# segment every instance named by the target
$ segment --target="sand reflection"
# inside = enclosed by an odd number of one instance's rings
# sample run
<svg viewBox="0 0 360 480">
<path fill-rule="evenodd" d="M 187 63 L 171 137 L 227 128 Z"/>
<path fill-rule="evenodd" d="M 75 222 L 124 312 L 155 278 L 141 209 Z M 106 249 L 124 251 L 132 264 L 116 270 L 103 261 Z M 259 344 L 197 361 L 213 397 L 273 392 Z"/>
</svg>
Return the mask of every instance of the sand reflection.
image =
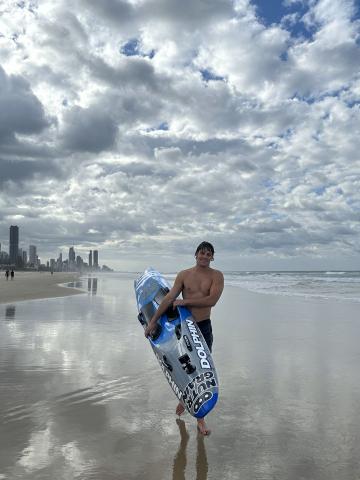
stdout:
<svg viewBox="0 0 360 480">
<path fill-rule="evenodd" d="M 179 448 L 175 456 L 173 467 L 173 480 L 185 480 L 185 472 L 187 461 L 186 450 L 189 439 L 189 435 L 186 429 L 185 423 L 182 419 L 177 419 L 176 422 L 179 428 L 180 436 L 181 436 Z M 196 475 L 196 480 L 207 480 L 208 469 L 208 465 L 204 439 L 204 437 L 198 434 L 197 439 Z"/>
<path fill-rule="evenodd" d="M 6 308 L 5 314 L 5 318 L 8 320 L 13 320 L 15 319 L 16 307 L 15 305 L 7 305 Z"/>
<path fill-rule="evenodd" d="M 97 293 L 97 284 L 98 280 L 97 278 L 89 277 L 88 280 L 88 292 L 93 295 L 96 295 Z"/>
</svg>

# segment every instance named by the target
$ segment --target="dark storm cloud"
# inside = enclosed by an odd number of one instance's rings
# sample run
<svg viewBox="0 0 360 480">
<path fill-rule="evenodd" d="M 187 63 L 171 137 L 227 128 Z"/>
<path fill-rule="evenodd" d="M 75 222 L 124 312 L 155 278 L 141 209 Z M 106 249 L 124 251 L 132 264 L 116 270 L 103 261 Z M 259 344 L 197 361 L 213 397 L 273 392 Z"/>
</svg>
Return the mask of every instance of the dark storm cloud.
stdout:
<svg viewBox="0 0 360 480">
<path fill-rule="evenodd" d="M 160 86 L 160 82 L 161 78 L 157 79 L 155 75 L 154 68 L 150 61 L 144 58 L 125 57 L 121 63 L 116 68 L 110 65 L 101 58 L 96 56 L 80 55 L 83 65 L 85 65 L 96 78 L 120 89 L 131 87 L 131 90 L 138 86 L 142 86 L 154 90 L 158 90 Z"/>
<path fill-rule="evenodd" d="M 49 126 L 49 122 L 46 118 L 44 110 L 41 103 L 31 90 L 30 86 L 25 79 L 20 76 L 12 75 L 7 75 L 4 69 L 0 65 L 0 142 L 6 139 L 13 138 L 15 134 L 21 134 L 30 135 L 39 133 L 44 129 Z"/>
<path fill-rule="evenodd" d="M 114 23 L 118 25 L 123 24 L 134 18 L 134 9 L 130 3 L 126 1 L 120 0 L 104 0 L 100 1 L 96 0 L 82 0 L 82 4 L 85 8 L 89 8 L 95 12 L 101 17 L 106 20 Z"/>
<path fill-rule="evenodd" d="M 222 19 L 229 18 L 233 13 L 233 2 L 229 0 L 183 0 L 180 2 L 176 0 L 151 0 L 144 3 L 139 9 L 139 14 L 145 18 L 150 18 L 156 21 L 165 21 L 178 23 L 185 27 L 193 25 L 199 26 L 210 21 L 218 21 Z"/>
<path fill-rule="evenodd" d="M 110 149 L 114 144 L 117 132 L 117 126 L 113 119 L 105 112 L 93 106 L 86 109 L 79 107 L 74 107 L 65 117 L 65 126 L 63 134 L 63 141 L 66 148 L 73 151 L 98 153 L 102 151 Z"/>
<path fill-rule="evenodd" d="M 228 0 L 183 0 L 180 2 L 176 0 L 148 0 L 137 5 L 121 0 L 106 0 L 102 1 L 92 0 L 82 0 L 83 6 L 89 10 L 96 13 L 101 18 L 116 25 L 125 25 L 129 22 L 133 22 L 137 25 L 141 25 L 144 22 L 168 22 L 181 24 L 182 28 L 194 25 L 198 26 L 208 22 L 227 18 L 232 14 L 233 10 L 232 1 Z"/>
<path fill-rule="evenodd" d="M 126 164 L 113 166 L 105 165 L 103 166 L 106 172 L 106 175 L 113 174 L 117 172 L 122 172 L 129 176 L 134 177 L 144 176 L 145 177 L 150 177 L 155 174 L 155 169 L 153 165 L 149 163 L 137 162 L 131 162 Z"/>
<path fill-rule="evenodd" d="M 46 177 L 60 176 L 61 172 L 57 165 L 46 160 L 30 161 L 11 161 L 0 158 L 0 185 L 3 186 L 3 184 L 9 181 L 16 182 L 20 182 L 32 180 L 35 176 Z"/>
</svg>

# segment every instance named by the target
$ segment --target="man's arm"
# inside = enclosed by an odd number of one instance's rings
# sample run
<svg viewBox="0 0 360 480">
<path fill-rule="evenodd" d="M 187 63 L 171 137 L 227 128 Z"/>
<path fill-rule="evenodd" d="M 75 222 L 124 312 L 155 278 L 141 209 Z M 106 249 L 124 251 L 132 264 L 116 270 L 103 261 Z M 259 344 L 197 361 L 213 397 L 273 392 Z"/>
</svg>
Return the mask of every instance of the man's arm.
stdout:
<svg viewBox="0 0 360 480">
<path fill-rule="evenodd" d="M 150 335 L 154 331 L 158 320 L 166 311 L 178 296 L 183 289 L 183 272 L 180 272 L 176 278 L 173 286 L 164 298 L 158 308 L 149 322 L 144 332 L 146 337 Z"/>
<path fill-rule="evenodd" d="M 175 300 L 173 303 L 174 307 L 178 306 L 197 307 L 201 308 L 202 307 L 211 307 L 215 306 L 221 295 L 224 287 L 224 278 L 222 272 L 216 272 L 216 275 L 211 286 L 210 290 L 209 295 L 199 298 L 191 298 Z"/>
</svg>

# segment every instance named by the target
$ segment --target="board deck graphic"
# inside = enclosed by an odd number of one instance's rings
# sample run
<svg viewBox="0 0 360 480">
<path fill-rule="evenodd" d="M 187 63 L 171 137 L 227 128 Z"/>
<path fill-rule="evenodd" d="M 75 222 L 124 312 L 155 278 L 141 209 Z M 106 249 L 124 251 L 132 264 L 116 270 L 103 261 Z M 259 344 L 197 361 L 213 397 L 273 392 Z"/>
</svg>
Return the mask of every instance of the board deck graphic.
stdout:
<svg viewBox="0 0 360 480">
<path fill-rule="evenodd" d="M 162 370 L 168 382 L 178 399 L 183 402 L 187 410 L 193 417 L 200 418 L 205 417 L 214 407 L 217 401 L 219 391 L 217 375 L 211 354 L 196 322 L 187 308 L 183 307 L 174 308 L 170 307 L 160 318 L 155 332 L 149 341 Z M 139 313 L 138 318 L 144 329 L 152 317 L 162 300 L 169 290 L 169 286 L 166 280 L 155 270 L 149 267 L 134 283 L 137 305 Z"/>
</svg>

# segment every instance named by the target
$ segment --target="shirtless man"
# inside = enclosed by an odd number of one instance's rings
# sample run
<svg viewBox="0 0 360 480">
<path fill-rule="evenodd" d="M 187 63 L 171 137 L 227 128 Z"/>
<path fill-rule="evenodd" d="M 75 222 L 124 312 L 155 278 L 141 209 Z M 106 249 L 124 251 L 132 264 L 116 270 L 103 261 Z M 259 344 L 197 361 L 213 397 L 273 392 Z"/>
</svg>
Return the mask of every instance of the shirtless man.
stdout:
<svg viewBox="0 0 360 480">
<path fill-rule="evenodd" d="M 169 292 L 164 298 L 145 330 L 145 337 L 149 336 L 155 331 L 157 322 L 160 317 L 169 307 L 172 304 L 174 308 L 178 306 L 185 306 L 190 310 L 200 329 L 211 352 L 213 339 L 210 317 L 211 309 L 218 301 L 222 293 L 224 286 L 224 278 L 221 272 L 210 267 L 210 262 L 214 260 L 214 248 L 209 242 L 202 242 L 197 248 L 195 253 L 196 263 L 194 267 L 180 272 L 177 276 L 173 286 Z M 198 420 L 198 430 L 203 435 L 209 435 L 210 431 L 205 422 L 203 417 Z M 180 416 L 185 410 L 184 405 L 180 402 L 176 409 L 176 414 Z M 183 299 L 176 299 L 181 292 Z"/>
</svg>

